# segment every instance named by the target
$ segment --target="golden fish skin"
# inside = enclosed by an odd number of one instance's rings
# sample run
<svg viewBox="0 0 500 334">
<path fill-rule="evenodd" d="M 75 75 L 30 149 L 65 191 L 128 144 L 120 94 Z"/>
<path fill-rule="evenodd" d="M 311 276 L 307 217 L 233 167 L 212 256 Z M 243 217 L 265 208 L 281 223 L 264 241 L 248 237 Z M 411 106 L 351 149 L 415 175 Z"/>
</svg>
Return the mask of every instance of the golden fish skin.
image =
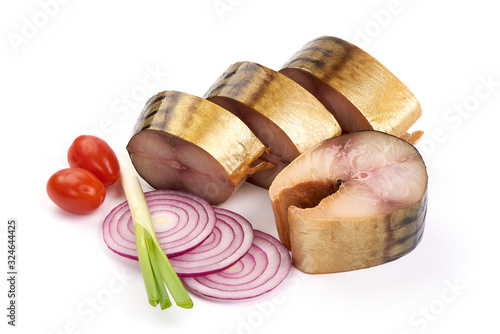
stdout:
<svg viewBox="0 0 500 334">
<path fill-rule="evenodd" d="M 242 121 L 226 110 L 211 102 L 189 94 L 175 91 L 165 91 L 157 94 L 148 100 L 134 128 L 133 135 L 127 147 L 138 172 L 144 179 L 154 187 L 178 189 L 187 191 L 205 198 L 213 204 L 222 203 L 253 173 L 265 166 L 256 163 L 266 148 Z"/>
<path fill-rule="evenodd" d="M 393 212 L 368 218 L 335 219 L 319 221 L 317 220 L 311 221 L 294 213 L 294 208 L 290 208 L 289 213 L 291 248 L 294 266 L 304 272 L 314 274 L 335 273 L 367 268 L 393 261 L 409 253 L 418 246 L 423 236 L 427 206 L 427 191 L 419 202 Z"/>
<path fill-rule="evenodd" d="M 421 107 L 415 96 L 400 80 L 378 61 L 366 52 L 354 45 L 336 37 L 324 36 L 313 40 L 302 47 L 283 67 L 280 72 L 295 80 L 316 96 L 335 117 L 340 124 L 344 133 L 356 131 L 373 129 L 402 137 L 410 138 L 413 145 L 423 133 L 419 132 L 412 136 L 406 133 L 422 114 Z"/>
<path fill-rule="evenodd" d="M 230 66 L 216 81 L 204 96 L 208 100 L 220 105 L 232 112 L 243 120 L 255 134 L 268 148 L 268 158 L 277 165 L 275 170 L 266 172 L 269 175 L 255 174 L 248 180 L 261 186 L 268 188 L 274 177 L 283 167 L 294 159 L 305 150 L 321 141 L 341 133 L 340 127 L 335 119 L 315 97 L 295 82 L 284 75 L 259 64 L 248 62 L 239 62 Z"/>
</svg>

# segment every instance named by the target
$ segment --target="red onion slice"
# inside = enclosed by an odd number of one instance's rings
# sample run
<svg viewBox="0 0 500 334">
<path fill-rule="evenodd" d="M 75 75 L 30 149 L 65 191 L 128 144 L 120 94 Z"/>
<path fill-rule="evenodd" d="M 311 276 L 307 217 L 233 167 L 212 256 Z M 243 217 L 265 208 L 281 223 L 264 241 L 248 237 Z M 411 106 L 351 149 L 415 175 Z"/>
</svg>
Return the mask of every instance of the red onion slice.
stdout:
<svg viewBox="0 0 500 334">
<path fill-rule="evenodd" d="M 213 207 L 205 200 L 197 196 L 173 190 L 154 190 L 144 194 L 149 207 L 155 231 L 160 244 L 168 256 L 173 257 L 187 252 L 199 245 L 212 233 L 216 222 L 216 216 Z M 113 209 L 103 221 L 103 238 L 108 247 L 117 254 L 132 259 L 138 260 L 135 239 L 133 223 L 130 211 L 126 201 Z"/>
<path fill-rule="evenodd" d="M 254 229 L 254 240 L 252 246 L 246 254 L 232 266 L 222 271 L 204 276 L 182 278 L 186 286 L 195 291 L 210 298 L 233 300 L 251 298 L 261 295 L 273 289 L 281 283 L 287 276 L 292 266 L 290 254 L 288 250 L 279 240 L 268 234 Z"/>
<path fill-rule="evenodd" d="M 205 275 L 220 271 L 232 265 L 248 252 L 252 245 L 254 237 L 254 232 L 251 224 L 243 217 L 231 211 L 221 208 L 214 208 L 216 213 L 217 221 L 214 229 L 211 235 L 200 245 L 188 252 L 170 259 L 170 261 L 179 277 L 188 277 Z"/>
</svg>

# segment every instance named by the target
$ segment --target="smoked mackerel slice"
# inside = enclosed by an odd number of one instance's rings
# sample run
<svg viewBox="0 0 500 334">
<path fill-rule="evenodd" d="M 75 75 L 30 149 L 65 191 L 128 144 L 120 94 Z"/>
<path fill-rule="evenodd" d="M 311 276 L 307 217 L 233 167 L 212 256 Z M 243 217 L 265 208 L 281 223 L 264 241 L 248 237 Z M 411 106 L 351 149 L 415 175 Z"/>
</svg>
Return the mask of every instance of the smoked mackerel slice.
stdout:
<svg viewBox="0 0 500 334">
<path fill-rule="evenodd" d="M 157 94 L 148 100 L 136 123 L 132 137 L 127 146 L 131 159 L 139 175 L 155 189 L 174 189 L 188 192 L 204 198 L 212 204 L 220 204 L 235 192 L 248 176 L 262 168 L 266 168 L 269 163 L 256 161 L 265 152 L 265 147 L 241 120 L 223 108 L 202 98 L 178 91 L 165 91 Z"/>
<path fill-rule="evenodd" d="M 289 163 L 308 148 L 326 139 L 341 134 L 341 128 L 335 119 L 315 97 L 295 82 L 284 75 L 259 64 L 251 62 L 239 62 L 232 65 L 221 75 L 204 96 L 208 100 L 223 107 L 242 119 L 267 148 L 266 154 L 261 157 L 277 166 L 273 169 L 255 173 L 247 181 L 267 189 L 276 175 Z"/>
<path fill-rule="evenodd" d="M 414 145 L 422 135 L 423 131 L 416 131 L 411 134 L 407 132 L 422 114 L 421 106 L 412 92 L 392 73 L 378 61 L 366 52 L 354 45 L 336 37 L 324 36 L 313 40 L 302 47 L 283 67 L 280 72 L 297 82 L 319 99 L 334 116 L 341 126 L 343 133 L 372 129 L 388 133 L 402 138 Z"/>
<path fill-rule="evenodd" d="M 327 140 L 307 150 L 284 169 L 273 182 L 269 191 L 275 217 L 279 238 L 291 251 L 294 266 L 304 272 L 316 274 L 348 271 L 375 266 L 397 259 L 413 250 L 419 243 L 423 235 L 427 205 L 427 174 L 425 165 L 419 153 L 412 145 L 398 137 L 374 130 L 367 130 L 338 136 Z"/>
</svg>

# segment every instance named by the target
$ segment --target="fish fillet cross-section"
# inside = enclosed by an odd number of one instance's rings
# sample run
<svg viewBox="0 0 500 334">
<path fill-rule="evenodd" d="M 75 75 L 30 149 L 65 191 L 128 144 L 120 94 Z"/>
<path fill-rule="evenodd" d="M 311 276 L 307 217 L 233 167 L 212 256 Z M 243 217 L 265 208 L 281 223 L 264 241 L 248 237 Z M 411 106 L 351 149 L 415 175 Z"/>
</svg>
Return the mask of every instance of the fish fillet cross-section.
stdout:
<svg viewBox="0 0 500 334">
<path fill-rule="evenodd" d="M 287 166 L 274 180 L 269 190 L 279 236 L 282 242 L 291 250 L 293 263 L 299 269 L 308 273 L 327 273 L 348 271 L 375 266 L 394 260 L 412 251 L 422 238 L 427 204 L 427 174 L 425 165 L 418 151 L 409 143 L 395 136 L 378 131 L 368 130 L 341 135 L 325 141 L 309 149 Z"/>
<path fill-rule="evenodd" d="M 246 179 L 250 175 L 262 168 L 266 168 L 267 163 L 257 161 L 266 148 L 242 121 L 231 113 L 215 104 L 201 98 L 185 93 L 174 91 L 166 91 L 157 94 L 149 99 L 137 121 L 132 137 L 127 146 L 132 161 L 139 175 L 154 188 L 182 190 L 203 197 L 212 204 L 219 204 L 225 201 Z"/>
</svg>

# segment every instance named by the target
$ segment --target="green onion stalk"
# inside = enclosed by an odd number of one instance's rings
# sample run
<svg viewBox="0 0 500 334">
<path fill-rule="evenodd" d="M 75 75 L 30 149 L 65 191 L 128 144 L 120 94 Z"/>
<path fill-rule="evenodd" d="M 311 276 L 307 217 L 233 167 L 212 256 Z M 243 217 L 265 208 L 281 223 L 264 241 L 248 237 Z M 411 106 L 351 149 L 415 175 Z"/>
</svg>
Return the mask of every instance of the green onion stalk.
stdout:
<svg viewBox="0 0 500 334">
<path fill-rule="evenodd" d="M 133 219 L 135 236 L 140 267 L 143 277 L 148 297 L 149 303 L 155 307 L 159 304 L 162 310 L 168 308 L 172 305 L 168 294 L 165 285 L 168 289 L 172 297 L 177 305 L 183 308 L 193 308 L 193 303 L 181 281 L 172 266 L 167 256 L 159 243 L 155 233 L 148 206 L 141 186 L 137 177 L 133 166 L 128 155 L 121 155 L 118 157 L 120 164 L 120 175 L 121 181 Z"/>
</svg>

